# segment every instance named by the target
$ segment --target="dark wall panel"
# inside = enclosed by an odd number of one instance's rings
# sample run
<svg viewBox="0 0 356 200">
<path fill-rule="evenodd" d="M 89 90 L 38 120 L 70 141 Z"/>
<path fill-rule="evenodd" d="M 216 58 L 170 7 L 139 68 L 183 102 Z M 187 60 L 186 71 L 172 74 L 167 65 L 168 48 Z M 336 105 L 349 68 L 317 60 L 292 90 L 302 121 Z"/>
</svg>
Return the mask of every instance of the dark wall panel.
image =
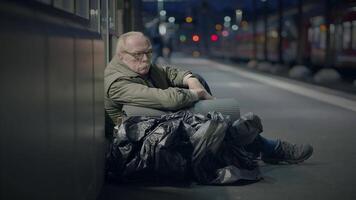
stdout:
<svg viewBox="0 0 356 200">
<path fill-rule="evenodd" d="M 75 77 L 76 102 L 75 100 L 76 107 L 77 127 L 76 125 L 75 153 L 76 158 L 75 160 L 78 174 L 76 176 L 81 196 L 85 195 L 93 183 L 95 175 L 94 171 L 95 167 L 95 159 L 94 122 L 94 118 L 93 114 L 94 110 L 93 87 L 93 76 L 92 41 L 84 39 L 76 39 L 75 43 L 76 67 Z"/>
<path fill-rule="evenodd" d="M 76 164 L 75 159 L 75 140 L 76 136 L 75 129 L 75 90 L 74 75 L 75 71 L 74 60 L 74 39 L 70 37 L 56 36 L 49 36 L 49 45 L 48 49 L 49 55 L 49 61 L 48 65 L 49 69 L 49 139 L 48 147 L 49 157 L 49 169 L 51 174 L 55 175 L 49 183 L 52 190 L 54 190 L 51 194 L 51 198 L 58 198 L 67 199 L 71 197 L 69 195 L 77 193 L 76 188 L 72 186 L 75 181 Z M 56 189 L 55 185 L 61 185 L 61 187 Z"/>
<path fill-rule="evenodd" d="M 7 191 L 13 198 L 25 198 L 32 193 L 32 188 L 27 186 L 35 184 L 43 186 L 44 177 L 42 176 L 43 160 L 45 158 L 48 138 L 46 131 L 45 94 L 45 62 L 42 57 L 45 51 L 45 38 L 35 33 L 30 30 L 25 34 L 18 31 L 2 30 L 0 34 L 1 75 L 1 115 L 1 151 L 1 190 Z M 18 188 L 23 188 L 20 194 Z M 3 199 L 11 199 L 9 198 L 0 198 Z M 9 197 L 5 193 L 5 197 Z M 36 197 L 40 197 L 39 193 Z"/>
<path fill-rule="evenodd" d="M 0 108 L 0 176 L 0 199 L 64 199 L 68 200 L 95 199 L 103 183 L 104 161 L 104 141 L 103 84 L 103 73 L 105 65 L 104 52 L 104 44 L 99 35 L 66 23 L 60 24 L 60 18 L 54 23 L 40 21 L 46 16 L 32 14 L 24 8 L 17 9 L 17 17 L 0 12 L 0 57 L 1 61 L 0 72 L 1 103 Z"/>
<path fill-rule="evenodd" d="M 96 143 L 95 144 L 96 168 L 97 166 L 96 175 L 96 179 L 95 183 L 100 185 L 104 182 L 103 177 L 104 179 L 104 160 L 105 150 L 103 147 L 105 146 L 104 127 L 104 103 L 103 105 L 104 87 L 103 83 L 104 81 L 104 73 L 105 65 L 102 63 L 105 59 L 104 43 L 99 40 L 93 40 L 93 52 L 94 56 L 93 57 L 94 75 L 93 79 L 94 83 L 94 119 L 95 139 Z M 97 193 L 99 193 L 100 187 L 94 187 L 98 189 Z"/>
</svg>

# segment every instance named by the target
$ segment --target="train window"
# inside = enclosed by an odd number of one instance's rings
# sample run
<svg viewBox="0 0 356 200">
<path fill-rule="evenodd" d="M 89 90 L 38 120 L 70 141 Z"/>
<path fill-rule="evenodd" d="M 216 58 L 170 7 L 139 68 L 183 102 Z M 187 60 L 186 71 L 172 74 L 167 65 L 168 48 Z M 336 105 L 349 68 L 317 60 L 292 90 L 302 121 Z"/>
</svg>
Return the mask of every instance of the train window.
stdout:
<svg viewBox="0 0 356 200">
<path fill-rule="evenodd" d="M 321 49 L 325 49 L 326 47 L 326 39 L 327 35 L 325 29 L 323 28 L 324 29 L 319 28 L 318 30 L 320 30 L 320 37 L 319 39 L 320 43 L 320 47 Z"/>
<path fill-rule="evenodd" d="M 308 28 L 308 42 L 311 43 L 313 42 L 313 32 L 312 28 Z"/>
<path fill-rule="evenodd" d="M 109 7 L 107 8 L 109 8 L 108 12 L 109 16 L 109 23 L 108 21 L 109 28 L 111 32 L 115 33 L 116 29 L 115 24 L 116 19 L 115 12 L 116 6 L 115 1 L 109 1 L 108 4 L 109 2 Z"/>
<path fill-rule="evenodd" d="M 331 35 L 335 34 L 335 25 L 334 24 L 330 24 L 329 28 L 330 32 L 330 34 L 333 34 Z"/>
<path fill-rule="evenodd" d="M 109 41 L 108 24 L 108 1 L 100 1 L 100 31 L 104 41 L 105 49 L 105 60 L 107 64 L 110 60 L 110 56 L 109 50 L 110 52 L 109 45 Z"/>
<path fill-rule="evenodd" d="M 335 49 L 335 45 L 334 47 L 335 41 L 334 43 L 335 39 L 335 26 L 334 24 L 330 24 L 329 28 L 330 32 L 330 39 L 329 44 L 331 49 Z"/>
<path fill-rule="evenodd" d="M 95 31 L 100 33 L 100 0 L 90 0 L 90 25 L 91 29 Z"/>
<path fill-rule="evenodd" d="M 343 49 L 348 49 L 350 48 L 351 38 L 351 23 L 349 22 L 344 22 L 343 25 L 343 30 L 344 28 L 343 35 Z"/>
<path fill-rule="evenodd" d="M 342 30 L 343 32 L 342 27 L 342 25 L 340 24 L 339 23 L 336 27 L 336 34 L 335 38 L 337 38 L 335 41 L 336 50 L 339 51 L 342 49 L 342 41 L 338 38 L 342 38 Z"/>
<path fill-rule="evenodd" d="M 74 13 L 74 1 L 70 0 L 53 0 L 53 6 L 59 9 L 72 13 Z"/>
<path fill-rule="evenodd" d="M 355 49 L 356 49 L 356 21 L 353 21 L 352 24 L 352 48 Z"/>
<path fill-rule="evenodd" d="M 37 1 L 45 4 L 49 4 L 47 5 L 51 4 L 51 0 L 37 0 Z"/>
<path fill-rule="evenodd" d="M 315 27 L 313 31 L 313 37 L 312 42 L 318 44 L 320 40 L 320 31 L 319 27 Z"/>
<path fill-rule="evenodd" d="M 36 2 L 37 2 L 49 5 L 66 12 L 70 13 L 88 20 L 90 19 L 90 15 L 97 15 L 98 10 L 99 10 L 97 6 L 95 6 L 99 0 L 50 0 L 36 0 Z M 94 4 L 95 9 L 93 10 L 95 11 L 89 10 L 89 6 Z M 91 3 L 88 2 L 91 1 Z"/>
<path fill-rule="evenodd" d="M 76 0 L 76 14 L 84 18 L 89 19 L 89 0 Z"/>
<path fill-rule="evenodd" d="M 117 35 L 121 35 L 123 33 L 123 29 L 124 25 L 123 24 L 123 20 L 119 20 L 122 19 L 123 19 L 123 13 L 124 13 L 123 9 L 118 9 L 117 11 L 116 9 L 117 23 L 116 21 L 117 29 Z"/>
</svg>

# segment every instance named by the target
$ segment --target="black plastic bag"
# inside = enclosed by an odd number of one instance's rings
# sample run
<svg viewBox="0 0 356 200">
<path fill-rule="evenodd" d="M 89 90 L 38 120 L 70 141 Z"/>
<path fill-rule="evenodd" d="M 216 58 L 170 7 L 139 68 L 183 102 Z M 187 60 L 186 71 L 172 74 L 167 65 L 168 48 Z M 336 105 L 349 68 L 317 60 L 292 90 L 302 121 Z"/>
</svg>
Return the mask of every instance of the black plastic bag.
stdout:
<svg viewBox="0 0 356 200">
<path fill-rule="evenodd" d="M 118 130 L 114 134 L 114 138 L 107 156 L 107 166 L 108 172 L 122 181 L 131 181 L 150 180 L 155 181 L 168 180 L 182 180 L 193 179 L 199 183 L 204 184 L 221 184 L 232 183 L 241 179 L 254 180 L 260 179 L 260 174 L 259 169 L 251 154 L 244 149 L 243 145 L 250 143 L 262 130 L 262 126 L 258 117 L 252 114 L 248 114 L 247 117 L 243 117 L 232 124 L 229 118 L 224 116 L 220 113 L 212 112 L 205 116 L 192 113 L 188 111 L 180 111 L 180 112 L 159 116 L 161 117 L 131 117 L 125 120 Z"/>
</svg>

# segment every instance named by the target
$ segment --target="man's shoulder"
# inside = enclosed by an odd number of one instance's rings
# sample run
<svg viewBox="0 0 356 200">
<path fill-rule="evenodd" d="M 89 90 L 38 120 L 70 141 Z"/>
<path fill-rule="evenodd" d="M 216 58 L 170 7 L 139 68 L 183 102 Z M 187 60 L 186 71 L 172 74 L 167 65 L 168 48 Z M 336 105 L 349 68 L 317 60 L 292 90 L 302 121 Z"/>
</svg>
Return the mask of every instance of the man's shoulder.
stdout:
<svg viewBox="0 0 356 200">
<path fill-rule="evenodd" d="M 131 70 L 124 64 L 118 61 L 118 59 L 114 57 L 105 68 L 104 75 L 105 79 L 112 79 L 109 77 L 135 77 L 139 75 L 137 74 Z"/>
<path fill-rule="evenodd" d="M 179 67 L 169 64 L 152 64 L 151 67 L 152 71 L 156 72 L 157 73 L 166 73 L 173 70 L 180 70 Z"/>
<path fill-rule="evenodd" d="M 163 64 L 152 64 L 152 66 L 160 70 L 166 70 L 168 68 L 179 68 L 176 66 L 174 66 L 170 64 L 165 63 Z"/>
<path fill-rule="evenodd" d="M 129 80 L 134 81 L 134 78 L 132 77 L 137 77 L 137 74 L 134 73 L 127 69 L 126 68 L 123 64 L 119 62 L 118 62 L 114 57 L 106 67 L 104 73 L 104 81 L 105 91 L 108 92 L 114 82 L 118 82 L 120 80 Z"/>
</svg>

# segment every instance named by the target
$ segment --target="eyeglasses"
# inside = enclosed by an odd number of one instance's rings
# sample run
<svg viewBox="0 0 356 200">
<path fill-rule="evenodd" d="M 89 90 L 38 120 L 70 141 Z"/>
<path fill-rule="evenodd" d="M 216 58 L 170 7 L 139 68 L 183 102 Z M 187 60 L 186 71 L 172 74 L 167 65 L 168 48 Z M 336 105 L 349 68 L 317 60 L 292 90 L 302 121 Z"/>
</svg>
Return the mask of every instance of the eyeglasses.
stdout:
<svg viewBox="0 0 356 200">
<path fill-rule="evenodd" d="M 149 50 L 144 52 L 131 53 L 133 52 L 123 51 L 126 53 L 130 55 L 134 58 L 135 58 L 136 61 L 142 61 L 142 60 L 145 54 L 149 60 L 152 56 L 152 49 Z"/>
</svg>

